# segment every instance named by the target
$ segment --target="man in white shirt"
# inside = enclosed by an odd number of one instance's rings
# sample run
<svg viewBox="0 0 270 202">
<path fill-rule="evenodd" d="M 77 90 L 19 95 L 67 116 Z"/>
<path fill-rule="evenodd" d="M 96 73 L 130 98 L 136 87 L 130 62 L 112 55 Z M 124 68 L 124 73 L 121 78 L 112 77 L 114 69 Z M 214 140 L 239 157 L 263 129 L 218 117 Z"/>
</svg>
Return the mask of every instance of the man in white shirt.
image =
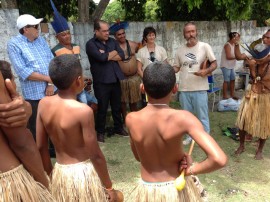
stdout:
<svg viewBox="0 0 270 202">
<path fill-rule="evenodd" d="M 208 114 L 208 98 L 207 91 L 209 88 L 207 75 L 211 74 L 217 67 L 217 62 L 212 49 L 209 44 L 202 42 L 198 41 L 197 35 L 197 30 L 196 26 L 193 22 L 189 22 L 185 24 L 183 31 L 184 37 L 187 42 L 185 45 L 180 46 L 176 54 L 174 62 L 174 66 L 175 72 L 179 72 L 179 100 L 181 105 L 183 109 L 191 112 L 196 115 L 203 125 L 206 132 L 210 135 L 210 126 Z M 207 68 L 201 68 L 202 64 L 206 60 L 210 61 L 210 66 Z M 183 143 L 188 145 L 191 141 L 191 138 L 187 137 Z"/>
</svg>

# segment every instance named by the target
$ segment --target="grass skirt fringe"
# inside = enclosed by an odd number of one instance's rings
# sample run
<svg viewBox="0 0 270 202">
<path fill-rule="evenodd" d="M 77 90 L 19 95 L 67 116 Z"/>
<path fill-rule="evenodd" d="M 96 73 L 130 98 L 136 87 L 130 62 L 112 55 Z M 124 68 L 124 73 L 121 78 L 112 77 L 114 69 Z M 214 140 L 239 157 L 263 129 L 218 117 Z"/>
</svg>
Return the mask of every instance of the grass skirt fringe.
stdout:
<svg viewBox="0 0 270 202">
<path fill-rule="evenodd" d="M 22 165 L 19 165 L 19 166 L 9 171 L 2 173 L 0 173 L 0 202 L 50 202 L 54 201 L 54 200 L 48 190 L 41 184 L 35 181 L 31 175 L 26 171 Z"/>
<path fill-rule="evenodd" d="M 249 134 L 250 134 L 254 137 L 258 137 L 264 139 L 265 139 L 270 136 L 270 113 L 268 113 L 268 108 L 270 101 L 270 94 L 260 94 L 254 93 L 252 90 L 248 93 L 250 94 L 250 98 L 248 99 L 244 97 L 240 106 L 236 123 L 236 126 L 240 129 L 245 131 Z"/>
<path fill-rule="evenodd" d="M 137 187 L 134 192 L 134 197 L 135 199 L 131 201 L 142 202 L 193 202 L 202 201 L 199 194 L 198 189 L 190 176 L 186 176 L 188 177 L 185 177 L 186 183 L 185 188 L 181 191 L 177 191 L 176 187 L 175 189 L 174 181 L 165 182 L 157 183 L 150 183 L 142 181 L 141 181 Z"/>
<path fill-rule="evenodd" d="M 140 88 L 141 78 L 136 73 L 136 75 L 129 77 L 123 80 L 121 80 L 121 91 L 122 95 L 121 97 L 121 101 L 127 103 L 135 103 L 141 100 L 141 95 Z"/>
<path fill-rule="evenodd" d="M 102 202 L 106 201 L 105 191 L 97 174 L 90 160 L 74 164 L 65 165 L 61 165 L 56 163 L 53 170 L 52 179 L 52 194 L 54 198 L 55 198 L 57 202 L 69 202 L 73 201 L 88 202 Z"/>
</svg>

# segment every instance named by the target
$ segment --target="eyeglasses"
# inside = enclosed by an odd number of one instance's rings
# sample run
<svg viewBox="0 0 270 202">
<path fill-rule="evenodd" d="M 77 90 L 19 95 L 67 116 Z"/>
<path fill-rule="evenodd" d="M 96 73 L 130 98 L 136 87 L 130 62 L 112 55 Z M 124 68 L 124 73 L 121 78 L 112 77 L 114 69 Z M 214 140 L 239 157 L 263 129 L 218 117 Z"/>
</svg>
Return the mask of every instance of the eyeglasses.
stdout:
<svg viewBox="0 0 270 202">
<path fill-rule="evenodd" d="M 33 28 L 38 29 L 39 28 L 39 24 L 35 25 L 27 25 L 24 27 L 29 28 Z"/>
</svg>

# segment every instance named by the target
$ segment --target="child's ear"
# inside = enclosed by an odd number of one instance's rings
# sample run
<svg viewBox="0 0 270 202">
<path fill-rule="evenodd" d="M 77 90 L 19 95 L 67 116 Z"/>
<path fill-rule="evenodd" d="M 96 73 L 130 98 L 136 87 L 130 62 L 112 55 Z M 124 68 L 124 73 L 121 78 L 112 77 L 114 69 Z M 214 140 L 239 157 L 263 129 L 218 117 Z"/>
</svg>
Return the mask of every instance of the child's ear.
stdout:
<svg viewBox="0 0 270 202">
<path fill-rule="evenodd" d="M 172 92 L 173 94 L 177 93 L 178 89 L 178 84 L 175 84 L 172 90 Z"/>
<path fill-rule="evenodd" d="M 141 82 L 140 86 L 140 90 L 143 95 L 145 92 L 144 86 Z"/>
</svg>

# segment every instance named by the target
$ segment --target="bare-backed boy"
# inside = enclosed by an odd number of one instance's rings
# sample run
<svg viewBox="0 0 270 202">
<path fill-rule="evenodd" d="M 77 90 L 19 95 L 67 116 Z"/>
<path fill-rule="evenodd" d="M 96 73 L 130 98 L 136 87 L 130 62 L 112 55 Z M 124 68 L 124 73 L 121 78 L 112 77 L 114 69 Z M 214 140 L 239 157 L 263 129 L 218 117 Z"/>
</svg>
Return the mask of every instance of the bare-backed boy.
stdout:
<svg viewBox="0 0 270 202">
<path fill-rule="evenodd" d="M 81 65 L 79 59 L 74 55 L 66 54 L 54 58 L 50 63 L 49 68 L 49 75 L 55 85 L 58 89 L 58 93 L 53 96 L 43 98 L 39 104 L 37 119 L 37 144 L 40 151 L 44 166 L 47 173 L 52 175 L 52 194 L 57 201 L 106 201 L 105 192 L 106 189 L 112 201 L 115 192 L 112 189 L 112 185 L 107 168 L 106 161 L 97 141 L 94 124 L 94 117 L 92 109 L 85 104 L 76 101 L 76 95 L 83 90 L 84 84 Z M 53 169 L 50 159 L 48 148 L 48 139 L 49 137 L 55 147 L 56 155 L 56 162 Z"/>
<path fill-rule="evenodd" d="M 211 136 L 205 132 L 202 125 L 198 119 L 188 111 L 180 110 L 176 110 L 169 107 L 169 104 L 172 93 L 177 92 L 177 88 L 175 74 L 173 67 L 168 64 L 156 62 L 151 64 L 145 69 L 143 77 L 143 83 L 141 87 L 142 92 L 147 93 L 149 102 L 147 106 L 138 112 L 132 112 L 127 115 L 126 124 L 130 134 L 131 147 L 135 157 L 141 164 L 141 181 L 135 192 L 136 197 L 135 201 L 153 201 L 157 202 L 161 201 L 165 202 L 178 201 L 201 201 L 200 197 L 189 174 L 195 174 L 206 173 L 220 168 L 225 165 L 227 160 L 226 156 Z M 177 191 L 174 184 L 174 180 L 178 177 L 180 173 L 179 169 L 181 160 L 186 157 L 183 150 L 182 139 L 187 132 L 206 153 L 207 157 L 204 161 L 190 166 L 191 159 L 188 155 L 188 164 L 185 172 L 186 176 L 186 187 L 181 191 Z"/>
<path fill-rule="evenodd" d="M 6 61 L 0 60 L 0 111 L 1 115 L 0 128 L 0 194 L 0 201 L 11 202 L 17 202 L 26 201 L 33 202 L 40 201 L 44 202 L 47 201 L 49 202 L 54 201 L 51 195 L 46 188 L 48 188 L 49 184 L 48 180 L 44 171 L 40 155 L 32 135 L 30 131 L 26 127 L 29 118 L 31 114 L 31 107 L 29 103 L 24 101 L 22 97 L 17 94 L 13 76 L 11 70 L 10 64 Z"/>
</svg>

